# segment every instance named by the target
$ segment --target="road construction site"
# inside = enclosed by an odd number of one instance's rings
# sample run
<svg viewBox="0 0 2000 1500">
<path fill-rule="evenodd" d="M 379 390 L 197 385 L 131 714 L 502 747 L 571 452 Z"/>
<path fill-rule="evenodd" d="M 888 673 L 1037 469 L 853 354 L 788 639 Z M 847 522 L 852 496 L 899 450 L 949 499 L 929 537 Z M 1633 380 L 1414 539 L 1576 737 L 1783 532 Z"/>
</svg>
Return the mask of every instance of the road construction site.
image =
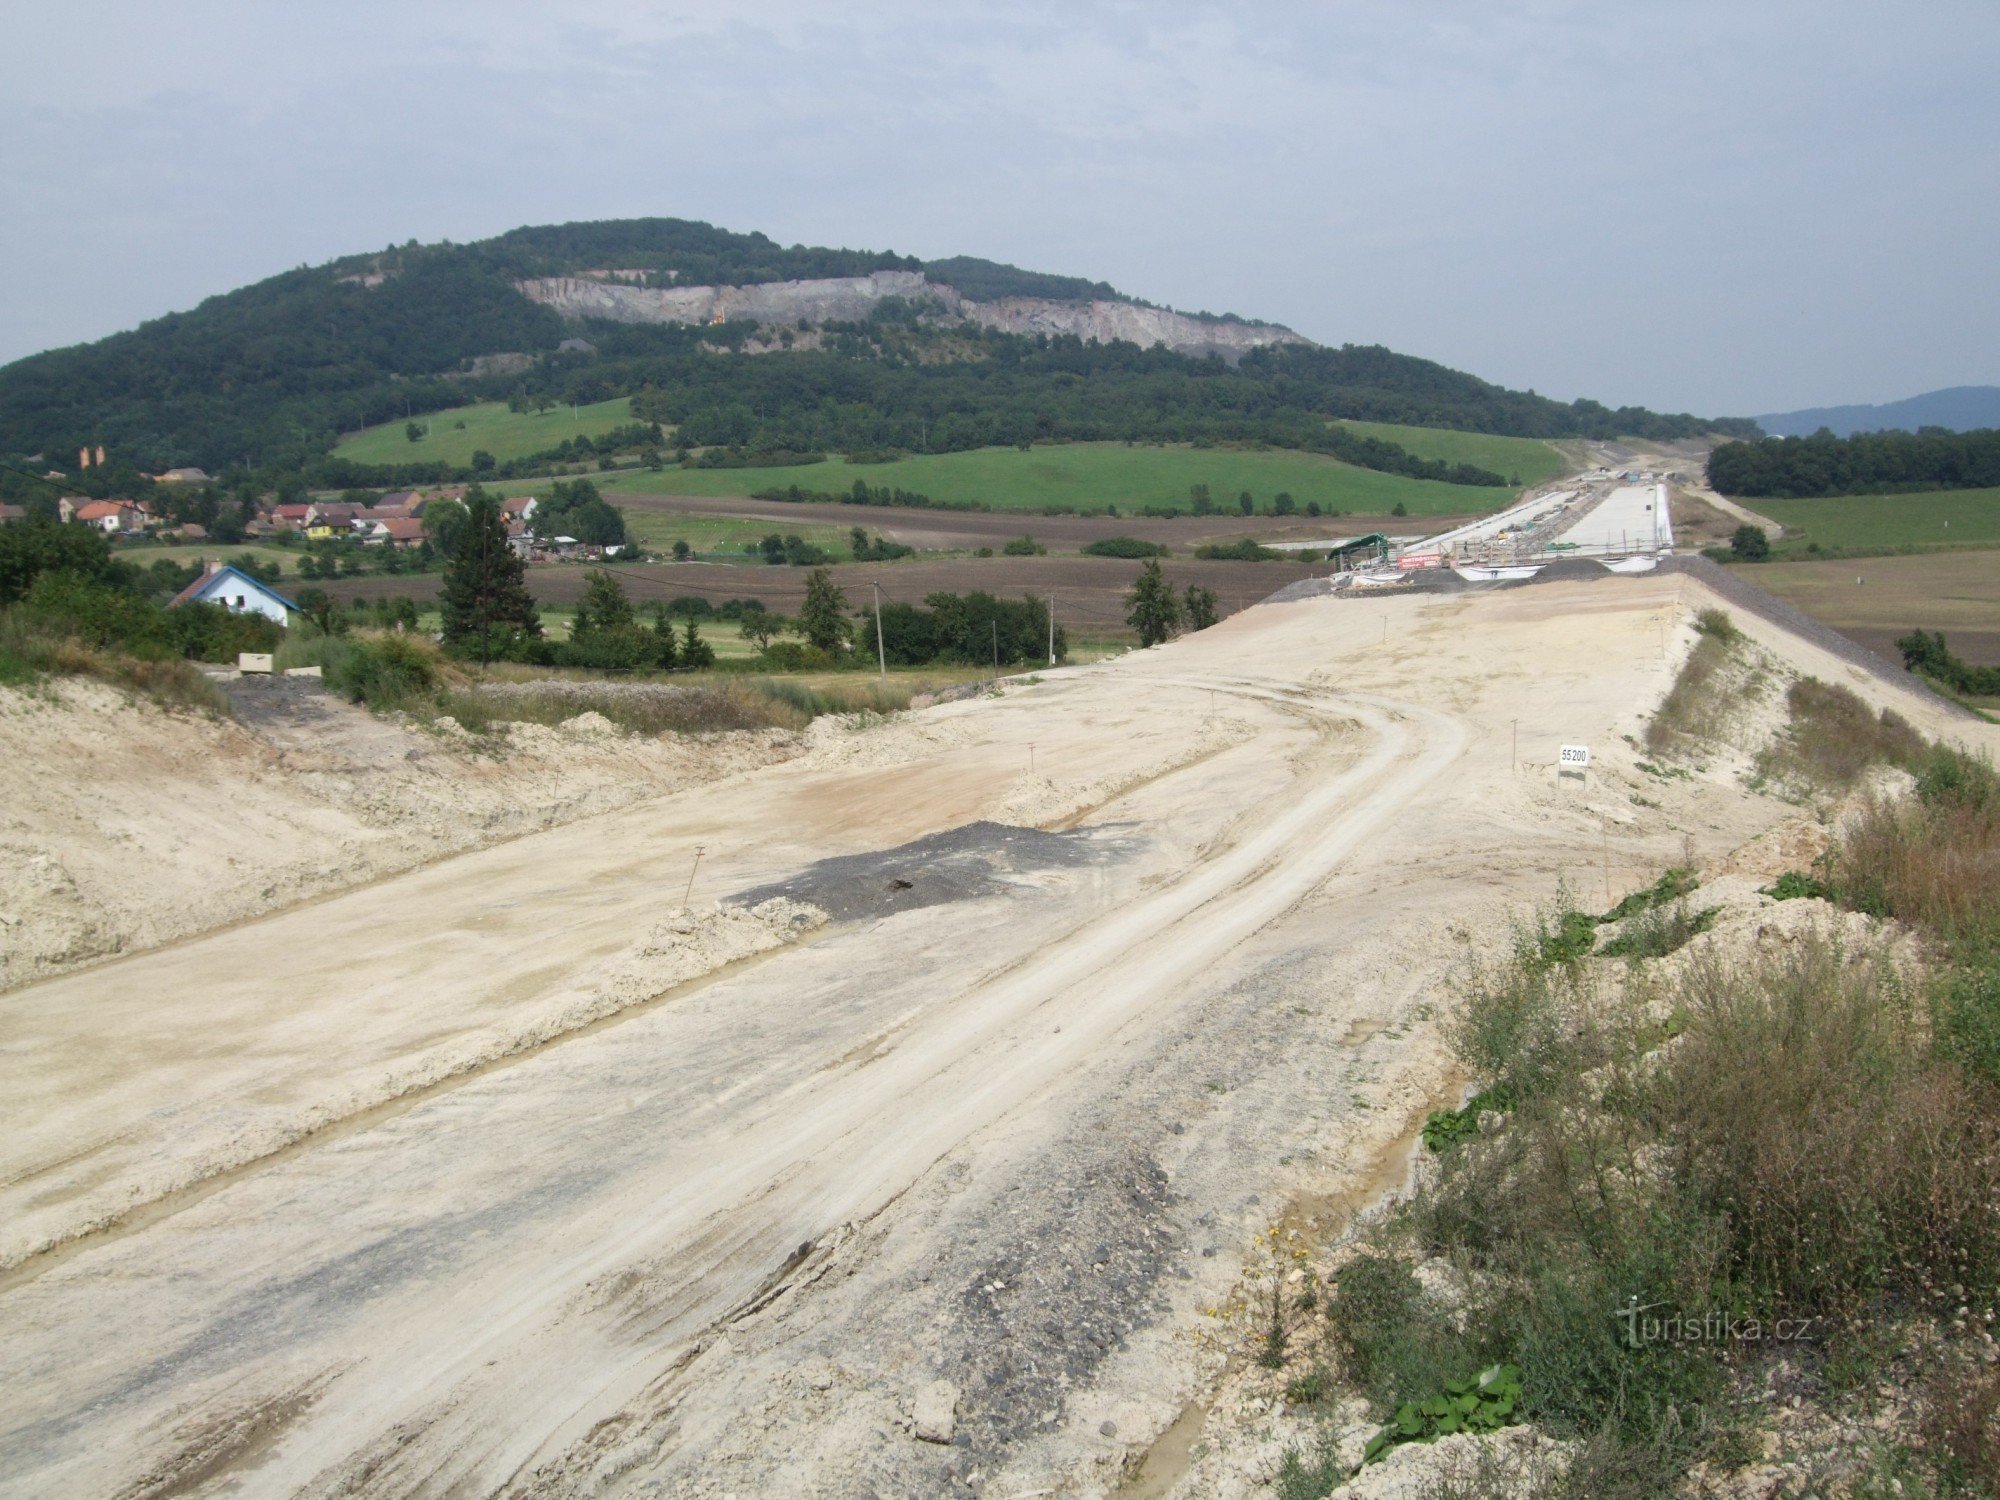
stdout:
<svg viewBox="0 0 2000 1500">
<path fill-rule="evenodd" d="M 1110 1494 L 1224 1368 L 1209 1320 L 1259 1232 L 1294 1210 L 1318 1229 L 1401 1173 L 1415 1123 L 1461 1090 L 1439 1035 L 1458 978 L 1563 882 L 1615 900 L 1672 864 L 1719 859 L 1795 815 L 1726 755 L 1670 780 L 1645 771 L 1636 740 L 1692 643 L 1697 610 L 1730 604 L 1696 574 L 1663 569 L 1625 578 L 1271 601 L 1156 650 L 1000 682 L 975 696 L 884 719 L 824 720 L 785 759 L 759 753 L 622 805 L 145 949 L 0 994 L 0 1089 L 16 1105 L 0 1168 L 0 1495 Z M 1737 622 L 1783 673 L 1835 680 L 1936 735 L 1987 734 L 1912 686 L 1747 610 Z M 1556 536 L 1643 520 L 1646 489 L 1619 483 Z M 1560 744 L 1593 748 L 1585 777 L 1557 774 Z"/>
</svg>

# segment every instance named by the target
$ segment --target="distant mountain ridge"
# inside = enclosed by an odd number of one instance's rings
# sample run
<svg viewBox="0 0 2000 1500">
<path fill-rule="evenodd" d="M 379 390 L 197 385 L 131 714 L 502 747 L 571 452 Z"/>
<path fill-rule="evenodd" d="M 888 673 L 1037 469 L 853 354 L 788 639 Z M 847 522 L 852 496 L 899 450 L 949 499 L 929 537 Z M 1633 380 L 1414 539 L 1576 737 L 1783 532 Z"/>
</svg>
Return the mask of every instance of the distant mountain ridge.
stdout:
<svg viewBox="0 0 2000 1500">
<path fill-rule="evenodd" d="M 1960 386 L 1945 388 L 1895 402 L 1876 405 L 1862 404 L 1803 410 L 1758 416 L 1755 421 L 1771 436 L 1809 436 L 1825 427 L 1840 437 L 1869 432 L 1893 430 L 1916 431 L 1926 427 L 1941 427 L 1958 432 L 2000 427 L 2000 386 Z"/>
<path fill-rule="evenodd" d="M 1344 418 L 1548 438 L 1755 434 L 1750 423 L 1543 398 L 1380 347 L 1322 346 L 1276 324 L 1164 308 L 1119 294 L 1108 283 L 1031 271 L 971 256 L 928 262 L 893 252 L 782 244 L 690 220 L 649 218 L 526 227 L 472 244 L 410 242 L 285 272 L 98 341 L 30 356 L 0 368 L 0 453 L 60 455 L 103 446 L 132 472 L 190 465 L 270 483 L 306 472 L 340 485 L 330 453 L 341 433 L 485 399 L 585 403 L 644 394 L 688 442 L 763 451 L 948 450 L 1046 441 L 1251 442 L 1322 451 L 1406 474 L 1423 466 L 1391 443 L 1364 451 L 1329 425 Z"/>
</svg>

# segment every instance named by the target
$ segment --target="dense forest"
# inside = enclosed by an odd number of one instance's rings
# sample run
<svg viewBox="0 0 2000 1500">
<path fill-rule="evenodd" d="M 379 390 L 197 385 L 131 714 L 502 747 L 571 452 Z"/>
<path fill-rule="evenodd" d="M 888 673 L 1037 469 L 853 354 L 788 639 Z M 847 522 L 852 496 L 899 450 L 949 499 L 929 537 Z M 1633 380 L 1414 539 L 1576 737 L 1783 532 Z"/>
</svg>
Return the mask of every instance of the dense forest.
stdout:
<svg viewBox="0 0 2000 1500">
<path fill-rule="evenodd" d="M 711 282 L 842 275 L 921 264 L 897 254 L 790 246 L 682 220 L 651 219 L 522 229 L 472 246 L 411 244 L 286 273 L 93 344 L 47 352 L 0 369 L 0 451 L 62 459 L 85 442 L 105 444 L 116 464 L 314 475 L 344 483 L 326 456 L 341 432 L 473 401 L 527 395 L 579 402 L 632 394 L 644 419 L 683 424 L 682 440 L 769 449 L 938 451 L 1055 439 L 1260 441 L 1327 452 L 1398 472 L 1484 484 L 1501 478 L 1472 471 L 1433 473 L 1400 449 L 1327 432 L 1329 417 L 1401 422 L 1534 437 L 1678 437 L 1716 428 L 1752 435 L 1755 428 L 1513 392 L 1441 366 L 1378 348 L 1274 347 L 1249 353 L 1238 367 L 1168 352 L 937 324 L 911 308 L 885 309 L 867 324 L 826 326 L 814 338 L 822 347 L 746 356 L 755 327 L 583 325 L 594 352 L 556 349 L 580 328 L 516 292 L 514 279 L 598 268 L 645 272 L 650 279 Z M 968 259 L 933 264 L 969 280 L 968 294 L 1095 294 L 1109 287 Z M 477 355 L 532 355 L 526 372 L 480 373 Z"/>
<path fill-rule="evenodd" d="M 977 257 L 961 256 L 925 262 L 924 269 L 931 280 L 945 283 L 972 300 L 983 302 L 1015 297 L 1025 297 L 1074 302 L 1101 300 L 1138 300 L 1128 298 L 1105 282 L 1031 271 Z"/>
<path fill-rule="evenodd" d="M 1988 429 L 1960 433 L 1928 427 L 1916 433 L 1885 431 L 1840 438 L 1825 430 L 1811 436 L 1724 443 L 1711 452 L 1707 468 L 1709 483 L 1721 493 L 1735 496 L 1780 498 L 2000 487 L 2000 430 Z"/>
</svg>

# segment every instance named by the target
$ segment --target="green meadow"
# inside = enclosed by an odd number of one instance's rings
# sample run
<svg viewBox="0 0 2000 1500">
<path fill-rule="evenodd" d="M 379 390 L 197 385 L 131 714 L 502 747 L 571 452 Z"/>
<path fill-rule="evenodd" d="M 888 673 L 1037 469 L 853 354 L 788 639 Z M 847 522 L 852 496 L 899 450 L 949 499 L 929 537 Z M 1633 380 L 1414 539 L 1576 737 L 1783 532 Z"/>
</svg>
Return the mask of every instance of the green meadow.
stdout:
<svg viewBox="0 0 2000 1500">
<path fill-rule="evenodd" d="M 1397 443 L 1415 456 L 1451 463 L 1468 463 L 1510 477 L 1518 476 L 1524 488 L 1539 485 L 1571 471 L 1575 467 L 1555 446 L 1542 440 L 1365 421 L 1341 421 L 1337 425 L 1356 435 Z"/>
<path fill-rule="evenodd" d="M 1784 525 L 1787 533 L 1774 550 L 1785 556 L 1803 555 L 1815 544 L 1823 551 L 1888 552 L 2000 545 L 2000 487 L 1870 496 L 1846 496 L 1793 499 L 1745 499 L 1743 505 Z"/>
<path fill-rule="evenodd" d="M 364 464 L 442 462 L 458 466 L 470 465 L 474 451 L 486 451 L 502 462 L 550 449 L 577 435 L 594 437 L 631 421 L 629 396 L 574 408 L 565 406 L 538 413 L 516 413 L 503 402 L 485 402 L 426 414 L 413 419 L 426 431 L 421 440 L 410 442 L 403 419 L 381 424 L 344 436 L 332 451 L 336 457 Z"/>
<path fill-rule="evenodd" d="M 1234 511 L 1240 494 L 1248 490 L 1258 511 L 1269 512 L 1276 494 L 1287 491 L 1303 514 L 1309 501 L 1346 514 L 1383 515 L 1400 503 L 1415 516 L 1477 513 L 1499 508 L 1513 498 L 1511 491 L 1421 481 L 1360 469 L 1326 457 L 1292 451 L 1081 443 L 912 456 L 886 463 L 857 465 L 835 458 L 816 464 L 776 468 L 627 470 L 595 477 L 607 494 L 677 494 L 736 497 L 797 484 L 803 490 L 845 494 L 859 478 L 873 487 L 903 488 L 947 504 L 977 503 L 995 511 L 1102 513 L 1113 506 L 1123 515 L 1151 506 L 1176 506 L 1186 512 L 1192 485 L 1207 484 L 1218 511 Z M 518 480 L 503 487 L 513 492 L 532 492 L 535 482 Z"/>
<path fill-rule="evenodd" d="M 668 554 L 676 540 L 686 541 L 696 554 L 740 554 L 745 544 L 758 544 L 769 534 L 797 535 L 810 544 L 824 548 L 845 561 L 849 556 L 850 536 L 847 529 L 825 526 L 801 526 L 723 516 L 683 515 L 629 506 L 621 508 L 629 533 L 649 550 Z"/>
</svg>

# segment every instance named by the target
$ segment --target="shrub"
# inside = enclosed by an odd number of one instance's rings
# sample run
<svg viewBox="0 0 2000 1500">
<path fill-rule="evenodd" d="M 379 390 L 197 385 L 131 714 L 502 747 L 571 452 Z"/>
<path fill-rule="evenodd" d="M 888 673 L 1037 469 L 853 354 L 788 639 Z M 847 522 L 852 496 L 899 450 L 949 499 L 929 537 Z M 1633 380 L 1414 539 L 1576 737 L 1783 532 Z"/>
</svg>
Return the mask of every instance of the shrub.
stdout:
<svg viewBox="0 0 2000 1500">
<path fill-rule="evenodd" d="M 1761 562 L 1769 559 L 1771 550 L 1767 534 L 1759 527 L 1747 523 L 1736 528 L 1730 539 L 1730 552 L 1734 560 L 1746 562 Z"/>
<path fill-rule="evenodd" d="M 1262 546 L 1253 539 L 1245 537 L 1234 543 L 1206 545 L 1196 549 L 1196 557 L 1207 560 L 1242 560 L 1246 561 L 1281 560 L 1286 556 L 1283 552 Z"/>
<path fill-rule="evenodd" d="M 1094 541 L 1085 545 L 1081 550 L 1086 555 L 1131 559 L 1159 558 L 1169 556 L 1171 550 L 1163 545 L 1127 536 L 1115 536 Z"/>
</svg>

